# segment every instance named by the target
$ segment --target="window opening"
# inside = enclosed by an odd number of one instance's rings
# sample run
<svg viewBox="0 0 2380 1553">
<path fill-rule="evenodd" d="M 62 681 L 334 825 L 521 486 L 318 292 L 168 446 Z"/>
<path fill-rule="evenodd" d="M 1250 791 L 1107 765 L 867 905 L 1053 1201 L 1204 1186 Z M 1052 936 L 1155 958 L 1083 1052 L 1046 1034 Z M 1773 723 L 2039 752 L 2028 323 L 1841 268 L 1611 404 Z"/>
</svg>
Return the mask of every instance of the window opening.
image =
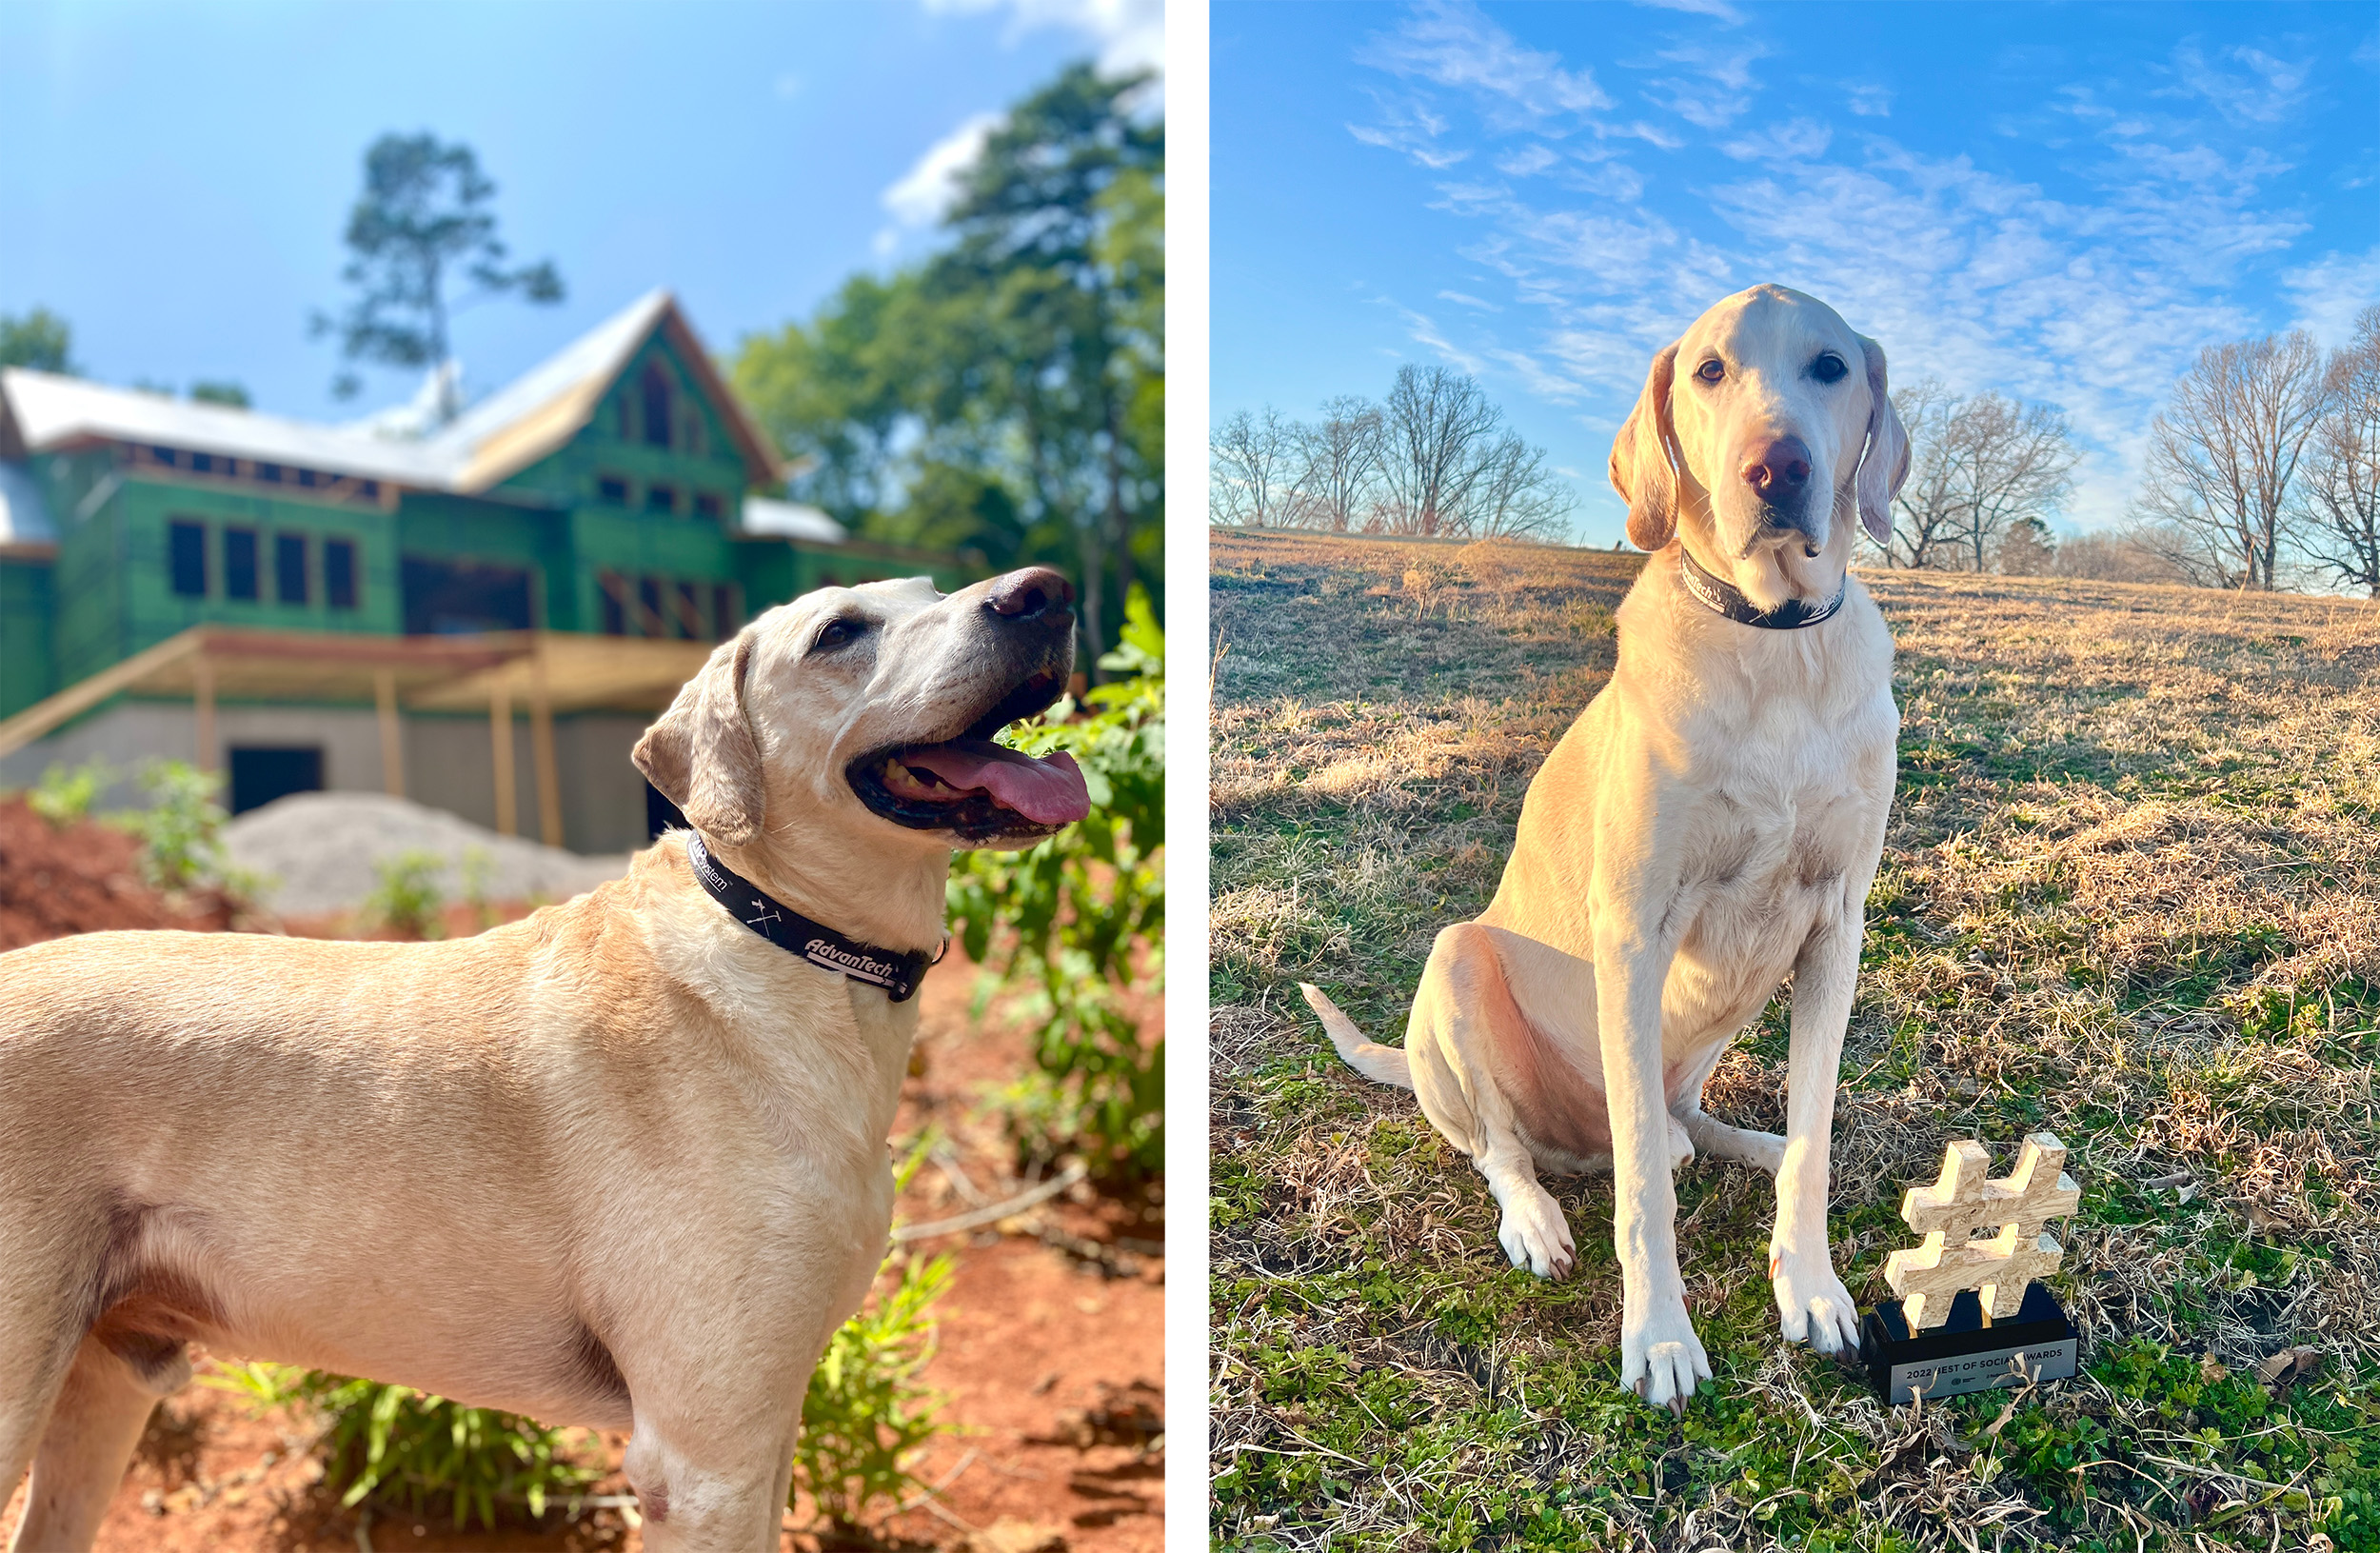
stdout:
<svg viewBox="0 0 2380 1553">
<path fill-rule="evenodd" d="M 259 597 L 259 550 L 257 530 L 244 528 L 228 528 L 224 529 L 225 595 L 228 599 L 252 601 Z"/>
<path fill-rule="evenodd" d="M 274 564 L 277 600 L 284 605 L 305 606 L 309 602 L 307 569 L 307 538 L 301 534 L 281 533 L 275 536 Z"/>
<path fill-rule="evenodd" d="M 169 524 L 169 556 L 172 591 L 177 595 L 203 598 L 208 594 L 208 586 L 205 526 L 196 522 L 174 521 Z"/>
<path fill-rule="evenodd" d="M 334 609 L 357 608 L 359 595 L 356 547 L 352 541 L 342 539 L 327 539 L 323 548 L 327 603 Z"/>
</svg>

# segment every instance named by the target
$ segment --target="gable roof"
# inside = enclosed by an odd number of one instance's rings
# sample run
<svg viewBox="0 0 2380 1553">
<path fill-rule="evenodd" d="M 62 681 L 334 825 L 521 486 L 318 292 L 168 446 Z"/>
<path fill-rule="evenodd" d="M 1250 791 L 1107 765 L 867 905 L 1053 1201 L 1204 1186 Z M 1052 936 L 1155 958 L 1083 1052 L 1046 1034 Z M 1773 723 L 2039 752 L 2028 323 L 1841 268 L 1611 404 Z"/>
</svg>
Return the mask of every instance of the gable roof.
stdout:
<svg viewBox="0 0 2380 1553">
<path fill-rule="evenodd" d="M 193 450 L 307 467 L 426 489 L 477 494 L 563 447 L 589 423 L 601 402 L 639 348 L 657 330 L 664 334 L 725 423 L 752 484 L 774 484 L 778 474 L 775 451 L 717 370 L 669 292 L 656 289 L 425 440 L 398 440 L 360 428 L 302 422 L 18 368 L 0 369 L 0 458 L 14 458 L 97 439 L 164 444 Z"/>
</svg>

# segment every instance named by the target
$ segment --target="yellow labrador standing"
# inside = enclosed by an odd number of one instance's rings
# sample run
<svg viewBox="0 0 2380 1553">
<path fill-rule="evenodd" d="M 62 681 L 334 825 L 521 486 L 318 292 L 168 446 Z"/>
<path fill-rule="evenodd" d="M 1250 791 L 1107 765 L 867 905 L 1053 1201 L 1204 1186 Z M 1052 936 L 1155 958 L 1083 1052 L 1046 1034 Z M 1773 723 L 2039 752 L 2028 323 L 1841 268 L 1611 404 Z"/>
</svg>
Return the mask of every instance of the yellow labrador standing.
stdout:
<svg viewBox="0 0 2380 1553">
<path fill-rule="evenodd" d="M 1068 756 L 1034 760 L 990 744 L 992 733 L 1055 701 L 1072 666 L 1072 591 L 1056 573 L 1036 567 L 942 597 L 922 579 L 822 590 L 767 612 L 719 649 L 636 748 L 637 763 L 694 827 L 664 836 L 619 882 L 474 938 L 422 946 L 125 931 L 54 941 L 0 956 L 0 1503 L 32 1464 L 16 1550 L 88 1548 L 152 1404 L 188 1378 L 185 1343 L 391 1381 L 548 1422 L 633 1429 L 625 1461 L 653 1550 L 774 1550 L 806 1380 L 829 1335 L 861 1303 L 885 1247 L 893 1196 L 885 1145 L 918 1014 L 909 994 L 942 942 L 945 875 L 954 846 L 1023 846 L 1085 812 L 1085 785 Z"/>
<path fill-rule="evenodd" d="M 1908 461 L 1906 436 L 1888 399 L 1885 353 L 1818 300 L 1777 286 L 1759 286 L 1718 303 L 1657 356 L 1611 455 L 1611 479 L 1629 503 L 1628 536 L 1654 555 L 1620 607 L 1616 673 L 1552 753 L 1530 787 L 1500 889 L 1483 915 L 1439 933 L 1412 1008 L 1403 1050 L 1370 1044 L 1317 988 L 1304 990 L 1343 1057 L 1374 1080 L 1412 1087 L 1434 1126 L 1475 1160 L 1501 1206 L 1500 1243 L 1515 1264 L 1558 1278 L 1575 1261 L 1571 1231 L 1537 1172 L 1614 1168 L 1616 1244 L 1624 1279 L 1621 1380 L 1654 1404 L 1677 1408 L 1711 1370 L 1686 1310 L 1676 1259 L 1673 1169 L 1696 1151 L 1759 1165 L 1776 1177 L 1771 1274 L 1786 1337 L 1829 1352 L 1857 1344 L 1855 1307 L 1833 1268 L 1826 1234 L 1832 1106 L 1872 881 L 1894 786 L 1897 712 L 1890 694 L 1891 636 L 1849 567 L 1857 517 L 1880 542 Z M 1700 1088 L 1727 1045 L 1790 973 L 1793 985 L 1788 1130 L 1784 1138 L 1721 1125 L 1700 1111 Z"/>
</svg>

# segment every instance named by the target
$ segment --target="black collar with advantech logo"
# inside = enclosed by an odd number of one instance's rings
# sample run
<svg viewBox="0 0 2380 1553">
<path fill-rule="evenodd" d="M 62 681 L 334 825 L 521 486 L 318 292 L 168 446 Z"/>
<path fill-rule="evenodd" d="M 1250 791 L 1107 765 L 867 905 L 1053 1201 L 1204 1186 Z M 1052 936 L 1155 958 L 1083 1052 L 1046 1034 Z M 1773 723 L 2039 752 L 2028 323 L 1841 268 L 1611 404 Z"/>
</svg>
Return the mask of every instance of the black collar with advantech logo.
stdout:
<svg viewBox="0 0 2380 1553">
<path fill-rule="evenodd" d="M 925 970 L 941 959 L 941 951 L 930 956 L 922 951 L 902 953 L 854 940 L 795 912 L 709 856 L 699 836 L 689 832 L 686 853 L 694 874 L 707 893 L 755 934 L 822 967 L 884 989 L 892 1003 L 905 1002 L 913 996 Z"/>
<path fill-rule="evenodd" d="M 1815 606 L 1803 599 L 1790 599 L 1770 611 L 1758 608 L 1736 587 L 1704 568 L 1681 544 L 1682 578 L 1688 592 L 1702 606 L 1732 621 L 1765 629 L 1795 629 L 1816 625 L 1834 616 L 1842 607 L 1847 591 L 1847 581 L 1829 601 Z"/>
</svg>

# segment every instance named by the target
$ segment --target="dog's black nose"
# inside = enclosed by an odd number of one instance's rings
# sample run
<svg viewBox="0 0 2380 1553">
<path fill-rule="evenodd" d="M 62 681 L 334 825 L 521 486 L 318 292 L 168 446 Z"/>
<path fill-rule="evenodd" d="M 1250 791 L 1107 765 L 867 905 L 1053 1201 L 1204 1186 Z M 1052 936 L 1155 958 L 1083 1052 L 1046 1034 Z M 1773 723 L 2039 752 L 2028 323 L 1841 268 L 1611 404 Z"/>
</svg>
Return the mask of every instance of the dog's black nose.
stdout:
<svg viewBox="0 0 2380 1553">
<path fill-rule="evenodd" d="M 1809 481 L 1811 470 L 1807 447 L 1797 437 L 1784 436 L 1754 448 L 1741 469 L 1741 476 L 1766 503 L 1782 504 L 1797 499 Z"/>
<path fill-rule="evenodd" d="M 1051 612 L 1063 612 L 1070 608 L 1075 596 L 1073 587 L 1061 574 L 1050 567 L 1037 567 L 1015 571 L 995 580 L 985 597 L 985 606 L 998 615 L 1014 620 L 1034 620 Z"/>
</svg>

